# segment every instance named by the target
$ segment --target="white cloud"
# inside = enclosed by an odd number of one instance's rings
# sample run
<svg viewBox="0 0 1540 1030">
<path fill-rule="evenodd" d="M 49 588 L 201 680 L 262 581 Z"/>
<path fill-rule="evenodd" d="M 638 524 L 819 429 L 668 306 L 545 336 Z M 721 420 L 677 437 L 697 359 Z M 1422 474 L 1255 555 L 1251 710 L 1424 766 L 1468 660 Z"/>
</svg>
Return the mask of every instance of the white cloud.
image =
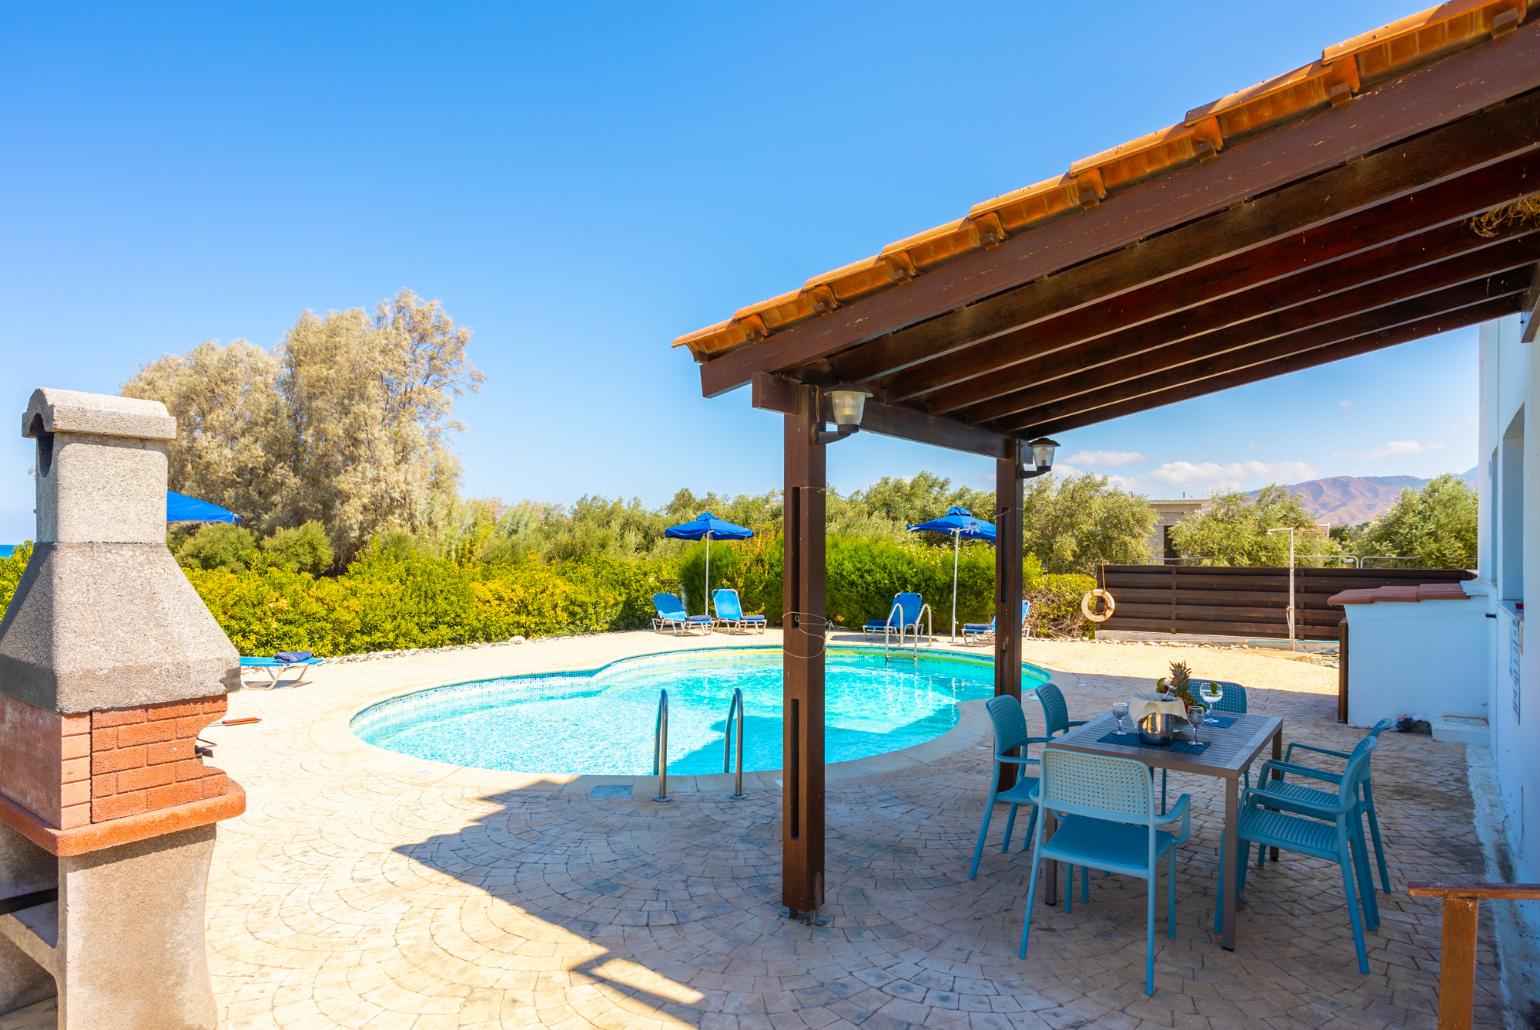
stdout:
<svg viewBox="0 0 1540 1030">
<path fill-rule="evenodd" d="M 1150 460 L 1147 455 L 1134 451 L 1088 450 L 1074 453 L 1066 457 L 1068 462 L 1082 466 L 1108 468 L 1122 467 Z"/>
<path fill-rule="evenodd" d="M 1375 460 L 1413 456 L 1441 448 L 1442 444 L 1425 444 L 1416 440 L 1398 440 L 1385 442 L 1382 446 L 1359 452 L 1336 452 L 1333 457 L 1363 460 Z"/>
<path fill-rule="evenodd" d="M 1350 409 L 1353 405 L 1353 401 L 1348 399 L 1339 400 L 1339 407 L 1345 410 Z"/>
<path fill-rule="evenodd" d="M 1163 486 L 1206 492 L 1246 489 L 1275 482 L 1287 483 L 1314 478 L 1317 472 L 1311 464 L 1298 461 L 1265 462 L 1259 460 L 1225 463 L 1183 461 L 1166 462 L 1147 474 L 1150 480 Z"/>
</svg>

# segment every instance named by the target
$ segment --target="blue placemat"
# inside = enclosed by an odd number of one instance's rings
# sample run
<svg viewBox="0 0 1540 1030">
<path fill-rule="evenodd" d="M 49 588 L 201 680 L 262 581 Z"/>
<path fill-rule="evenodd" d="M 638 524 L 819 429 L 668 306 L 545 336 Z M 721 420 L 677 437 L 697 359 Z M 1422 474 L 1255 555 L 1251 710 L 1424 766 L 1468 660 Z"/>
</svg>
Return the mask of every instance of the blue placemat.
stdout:
<svg viewBox="0 0 1540 1030">
<path fill-rule="evenodd" d="M 1221 728 L 1227 728 L 1232 726 L 1237 722 L 1235 718 L 1224 716 L 1207 715 L 1204 720 L 1204 724 L 1214 726 Z"/>
<path fill-rule="evenodd" d="M 1200 754 L 1205 751 L 1211 742 L 1204 740 L 1196 742 L 1181 740 L 1173 740 L 1168 744 L 1149 744 L 1144 742 L 1137 732 L 1121 733 L 1113 731 L 1098 738 L 1100 743 L 1107 743 L 1187 754 Z"/>
</svg>

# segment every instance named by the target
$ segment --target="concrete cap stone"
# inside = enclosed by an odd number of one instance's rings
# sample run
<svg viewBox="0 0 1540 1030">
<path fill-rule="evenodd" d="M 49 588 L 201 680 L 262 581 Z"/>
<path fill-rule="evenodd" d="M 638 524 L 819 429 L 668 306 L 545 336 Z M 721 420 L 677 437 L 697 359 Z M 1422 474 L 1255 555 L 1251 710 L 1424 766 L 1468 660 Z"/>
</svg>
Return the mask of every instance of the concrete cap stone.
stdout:
<svg viewBox="0 0 1540 1030">
<path fill-rule="evenodd" d="M 34 390 L 23 416 L 22 431 L 24 437 L 35 437 L 43 433 L 75 434 L 144 440 L 167 441 L 175 439 L 176 421 L 161 402 L 155 401 L 45 387 Z"/>
</svg>

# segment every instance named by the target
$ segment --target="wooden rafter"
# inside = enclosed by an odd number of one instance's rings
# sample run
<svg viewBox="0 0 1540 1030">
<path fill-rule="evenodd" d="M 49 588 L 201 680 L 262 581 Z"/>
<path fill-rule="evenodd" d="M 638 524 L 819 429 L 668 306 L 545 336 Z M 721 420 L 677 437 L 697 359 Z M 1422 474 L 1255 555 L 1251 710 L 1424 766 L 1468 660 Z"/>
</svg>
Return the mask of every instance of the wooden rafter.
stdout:
<svg viewBox="0 0 1540 1030">
<path fill-rule="evenodd" d="M 1289 193 L 1292 185 L 1353 162 L 1353 169 L 1384 148 L 1412 147 L 1418 134 L 1455 128 L 1466 117 L 1495 106 L 1503 109 L 1481 123 L 1500 134 L 1519 125 L 1533 141 L 1532 120 L 1509 109 L 1517 96 L 1540 87 L 1540 20 L 1534 20 L 1481 47 L 1447 56 L 1365 93 L 1344 108 L 1323 110 L 1228 148 L 1221 159 L 1194 164 L 1127 189 L 1107 202 L 1041 226 L 928 271 L 913 282 L 849 304 L 701 364 L 702 390 L 710 397 L 747 382 L 753 372 L 793 369 L 827 360 L 851 347 L 955 311 L 944 338 L 974 343 L 983 336 L 975 322 L 992 317 L 997 306 L 976 304 L 1039 278 L 1144 241 L 1136 250 L 1149 250 L 1165 236 L 1203 225 L 1216 229 L 1214 216 L 1238 205 L 1264 227 L 1259 240 L 1255 230 L 1244 247 L 1223 248 L 1225 240 L 1246 227 L 1244 216 L 1211 242 L 1220 249 L 1199 259 L 1190 253 L 1165 276 L 1277 238 L 1268 231 L 1272 224 L 1286 224 L 1271 199 Z M 1482 154 L 1493 160 L 1512 153 L 1483 138 L 1449 150 L 1471 157 L 1465 167 L 1412 184 L 1426 186 L 1478 164 Z M 1298 231 L 1343 211 L 1319 212 L 1331 192 L 1315 188 L 1293 199 L 1306 207 L 1306 221 L 1285 231 Z M 988 335 L 1009 331 L 1023 323 L 1007 320 Z M 1106 295 L 1101 288 L 1079 302 L 1092 303 Z M 1124 289 L 1150 280 L 1147 273 Z M 1347 187 L 1351 172 L 1338 184 Z"/>
</svg>

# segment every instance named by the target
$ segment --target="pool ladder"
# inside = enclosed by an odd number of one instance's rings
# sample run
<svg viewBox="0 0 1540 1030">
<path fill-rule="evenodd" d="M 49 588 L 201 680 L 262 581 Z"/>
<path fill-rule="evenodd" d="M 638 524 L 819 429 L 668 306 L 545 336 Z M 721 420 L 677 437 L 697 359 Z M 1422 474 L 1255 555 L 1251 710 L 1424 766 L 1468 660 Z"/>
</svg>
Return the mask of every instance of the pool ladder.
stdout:
<svg viewBox="0 0 1540 1030">
<path fill-rule="evenodd" d="M 731 797 L 736 800 L 744 798 L 743 772 L 744 706 L 741 688 L 734 688 L 727 718 L 724 745 L 724 775 L 733 771 L 733 764 L 736 757 L 735 789 Z M 654 802 L 670 802 L 667 792 L 668 730 L 668 692 L 661 689 L 655 726 L 654 755 L 652 774 L 658 777 L 658 790 Z"/>
<path fill-rule="evenodd" d="M 661 689 L 655 727 L 655 739 L 653 772 L 658 778 L 658 794 L 652 799 L 656 802 L 671 802 L 667 792 L 668 730 L 668 692 Z"/>
<path fill-rule="evenodd" d="M 933 646 L 932 612 L 929 603 L 923 603 L 914 623 L 914 630 L 909 633 L 900 604 L 895 603 L 884 628 L 884 662 L 895 656 L 905 657 L 918 662 L 921 633 L 918 625 L 922 617 L 925 622 L 925 647 Z M 895 620 L 897 620 L 897 643 L 893 643 Z M 912 642 L 905 647 L 906 634 Z"/>
<path fill-rule="evenodd" d="M 743 777 L 744 702 L 741 688 L 735 688 L 730 705 L 726 723 L 724 745 L 724 774 L 731 772 L 734 756 L 734 744 L 736 743 L 736 768 L 735 789 L 731 797 L 736 800 L 744 798 Z M 736 734 L 734 730 L 734 718 L 736 714 Z"/>
</svg>

